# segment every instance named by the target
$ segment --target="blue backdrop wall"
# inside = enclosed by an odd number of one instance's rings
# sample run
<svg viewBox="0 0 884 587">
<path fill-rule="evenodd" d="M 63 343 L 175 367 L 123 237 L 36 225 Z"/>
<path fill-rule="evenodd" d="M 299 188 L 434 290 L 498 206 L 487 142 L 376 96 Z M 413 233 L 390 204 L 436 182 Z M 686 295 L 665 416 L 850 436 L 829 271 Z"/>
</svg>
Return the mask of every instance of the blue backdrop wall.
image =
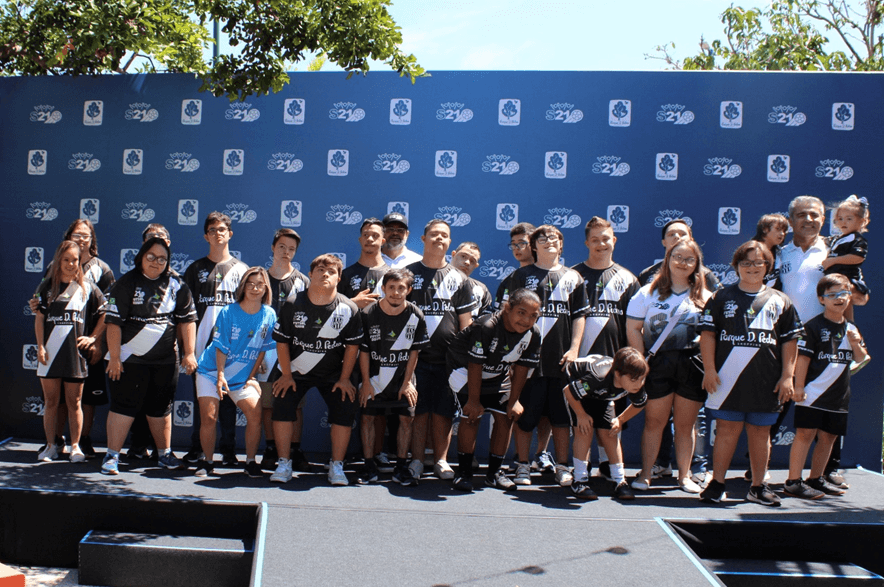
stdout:
<svg viewBox="0 0 884 587">
<path fill-rule="evenodd" d="M 572 265 L 586 258 L 582 225 L 594 214 L 610 219 L 618 235 L 615 260 L 637 273 L 661 257 L 660 226 L 676 216 L 689 222 L 710 266 L 726 284 L 736 279 L 728 263 L 734 248 L 751 237 L 760 214 L 786 211 L 792 197 L 811 193 L 830 203 L 854 193 L 870 198 L 873 220 L 884 175 L 880 161 L 884 116 L 880 107 L 884 77 L 873 74 L 530 72 L 442 72 L 412 84 L 390 72 L 349 79 L 339 73 L 301 73 L 280 94 L 234 103 L 197 92 L 198 81 L 186 75 L 150 75 L 85 78 L 0 79 L 0 162 L 6 178 L 0 223 L 5 243 L 0 258 L 7 280 L 0 345 L 4 385 L 0 401 L 2 436 L 41 437 L 41 392 L 36 376 L 33 321 L 26 304 L 67 225 L 76 218 L 90 218 L 97 226 L 100 256 L 119 274 L 129 269 L 146 222 L 161 222 L 171 230 L 176 270 L 207 253 L 201 225 L 208 211 L 225 210 L 234 220 L 233 250 L 248 264 L 269 265 L 271 233 L 280 226 L 294 227 L 304 239 L 296 260 L 304 268 L 319 253 L 335 252 L 349 265 L 358 258 L 358 227 L 363 218 L 400 210 L 411 219 L 411 248 L 420 251 L 419 232 L 429 218 L 444 218 L 453 225 L 453 241 L 474 240 L 482 246 L 483 259 L 475 275 L 493 290 L 514 267 L 506 230 L 519 221 L 556 224 L 565 233 L 565 261 Z M 844 446 L 844 463 L 881 470 L 882 387 L 880 363 L 875 362 L 854 379 L 849 435 Z M 308 403 L 306 450 L 321 451 L 328 447 L 323 403 L 315 397 Z M 192 407 L 190 381 L 182 377 L 175 409 L 174 443 L 181 445 L 189 438 Z M 872 356 L 884 342 L 875 301 L 856 312 Z M 873 221 L 869 238 L 873 249 L 865 266 L 874 297 L 881 290 L 882 258 L 873 242 L 878 225 Z M 773 457 L 785 464 L 792 436 L 791 417 L 777 436 Z M 638 461 L 640 419 L 624 435 L 628 462 Z M 105 412 L 100 410 L 94 436 L 102 439 Z"/>
</svg>

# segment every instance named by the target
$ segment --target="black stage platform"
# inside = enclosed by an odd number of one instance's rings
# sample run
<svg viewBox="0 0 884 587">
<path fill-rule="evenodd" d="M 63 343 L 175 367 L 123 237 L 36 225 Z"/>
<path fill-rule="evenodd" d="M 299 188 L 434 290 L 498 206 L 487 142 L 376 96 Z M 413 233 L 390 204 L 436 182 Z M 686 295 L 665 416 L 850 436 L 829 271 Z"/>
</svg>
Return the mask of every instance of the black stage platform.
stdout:
<svg viewBox="0 0 884 587">
<path fill-rule="evenodd" d="M 533 485 L 511 493 L 483 487 L 468 495 L 451 490 L 450 482 L 425 477 L 419 487 L 404 488 L 387 479 L 373 486 L 330 487 L 323 473 L 303 474 L 284 486 L 246 477 L 239 469 L 216 469 L 217 476 L 199 479 L 187 471 L 167 471 L 140 465 L 122 466 L 119 477 L 101 476 L 99 459 L 78 466 L 65 462 L 34 464 L 37 445 L 13 440 L 0 446 L 0 535 L 4 541 L 0 558 L 35 556 L 22 536 L 40 524 L 70 552 L 85 535 L 79 531 L 93 521 L 98 530 L 163 533 L 156 528 L 171 524 L 172 533 L 239 541 L 244 546 L 241 560 L 251 564 L 250 584 L 270 587 L 300 585 L 530 586 L 541 585 L 641 585 L 657 587 L 729 584 L 784 585 L 799 579 L 803 585 L 841 584 L 850 578 L 850 585 L 883 584 L 881 563 L 866 555 L 864 548 L 879 550 L 883 542 L 884 476 L 861 469 L 846 472 L 851 487 L 846 495 L 812 502 L 784 497 L 782 507 L 773 509 L 743 501 L 749 486 L 735 470 L 728 481 L 729 500 L 718 507 L 701 504 L 696 496 L 679 491 L 671 478 L 658 481 L 631 504 L 612 500 L 608 483 L 596 477 L 593 485 L 602 498 L 594 502 L 579 502 L 550 478 L 535 476 Z M 86 520 L 52 508 L 78 496 L 86 509 L 102 504 L 102 513 Z M 76 527 L 76 532 L 48 528 L 57 517 Z M 780 492 L 786 471 L 774 470 L 771 485 Z M 225 535 L 200 530 L 203 524 L 220 528 Z M 195 585 L 189 580 L 168 584 Z"/>
</svg>

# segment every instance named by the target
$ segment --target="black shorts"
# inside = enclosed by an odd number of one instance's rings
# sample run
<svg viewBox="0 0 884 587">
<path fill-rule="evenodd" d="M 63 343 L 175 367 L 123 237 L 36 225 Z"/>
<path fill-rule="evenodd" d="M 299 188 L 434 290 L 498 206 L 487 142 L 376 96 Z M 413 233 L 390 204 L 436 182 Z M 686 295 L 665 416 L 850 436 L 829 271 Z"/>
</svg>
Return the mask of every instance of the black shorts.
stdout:
<svg viewBox="0 0 884 587">
<path fill-rule="evenodd" d="M 110 411 L 115 413 L 134 418 L 142 408 L 147 417 L 162 418 L 171 414 L 178 379 L 179 371 L 177 363 L 159 364 L 137 364 L 123 363 L 123 370 L 118 381 L 109 380 L 111 402 Z"/>
<path fill-rule="evenodd" d="M 659 399 L 667 396 L 673 392 L 686 399 L 702 403 L 706 401 L 708 393 L 702 389 L 703 373 L 691 359 L 693 351 L 672 350 L 658 353 L 651 357 L 649 364 L 650 369 L 645 381 L 645 389 L 649 399 Z"/>
<path fill-rule="evenodd" d="M 410 405 L 406 399 L 399 399 L 398 395 L 399 391 L 399 386 L 393 386 L 395 389 L 388 388 L 384 393 L 378 394 L 368 401 L 365 407 L 362 408 L 362 415 L 371 417 L 392 414 L 409 417 L 414 417 L 415 413 L 415 407 Z"/>
<path fill-rule="evenodd" d="M 497 389 L 486 390 L 482 389 L 480 393 L 480 403 L 486 411 L 498 413 L 506 415 L 507 411 L 510 394 L 509 392 L 501 392 Z M 469 395 L 465 387 L 455 395 L 458 402 L 458 413 L 462 413 L 463 407 L 468 403 Z"/>
<path fill-rule="evenodd" d="M 617 415 L 617 402 L 608 400 L 598 400 L 587 397 L 581 400 L 581 405 L 586 413 L 589 415 L 593 422 L 593 429 L 599 429 L 610 430 L 612 421 Z M 569 414 L 571 418 L 571 425 L 576 427 L 577 423 L 576 414 L 569 408 Z"/>
<path fill-rule="evenodd" d="M 553 427 L 570 427 L 570 417 L 568 405 L 563 390 L 567 383 L 564 379 L 548 377 L 538 377 L 527 380 L 519 399 L 524 409 L 522 416 L 516 422 L 519 428 L 526 433 L 534 430 L 542 417 L 546 416 Z"/>
<path fill-rule="evenodd" d="M 83 389 L 82 402 L 83 405 L 99 406 L 108 404 L 107 381 L 105 370 L 107 364 L 103 360 L 94 365 L 89 364 L 88 371 L 88 375 L 85 380 Z"/>
<path fill-rule="evenodd" d="M 418 359 L 415 371 L 417 382 L 418 399 L 415 411 L 416 415 L 431 413 L 447 418 L 454 418 L 458 413 L 456 401 L 454 394 L 449 386 L 447 372 L 445 364 L 430 364 Z"/>
<path fill-rule="evenodd" d="M 340 390 L 332 392 L 335 382 L 330 382 L 311 380 L 295 379 L 296 392 L 288 389 L 284 397 L 278 396 L 274 397 L 272 419 L 274 421 L 293 422 L 297 421 L 297 410 L 304 396 L 313 388 L 317 389 L 328 407 L 328 423 L 349 427 L 353 425 L 358 405 L 356 401 L 351 401 L 345 397 L 344 393 Z"/>
<path fill-rule="evenodd" d="M 794 411 L 794 422 L 795 428 L 818 429 L 833 435 L 843 436 L 847 434 L 848 414 L 843 412 L 832 412 L 811 407 L 796 405 Z"/>
</svg>

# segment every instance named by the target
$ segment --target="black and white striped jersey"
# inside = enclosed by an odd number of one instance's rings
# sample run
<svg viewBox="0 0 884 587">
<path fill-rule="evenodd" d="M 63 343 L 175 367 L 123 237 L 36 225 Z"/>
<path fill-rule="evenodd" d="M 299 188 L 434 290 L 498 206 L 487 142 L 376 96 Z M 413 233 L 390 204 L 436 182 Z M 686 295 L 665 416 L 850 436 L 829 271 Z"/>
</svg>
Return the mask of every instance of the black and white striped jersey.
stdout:
<svg viewBox="0 0 884 587">
<path fill-rule="evenodd" d="M 567 375 L 569 379 L 568 388 L 573 397 L 586 406 L 587 402 L 596 401 L 614 402 L 628 396 L 631 404 L 637 407 L 644 407 L 648 398 L 644 387 L 634 394 L 630 394 L 625 390 L 615 386 L 612 372 L 613 358 L 606 356 L 591 354 L 568 365 L 567 370 Z"/>
<path fill-rule="evenodd" d="M 153 280 L 144 276 L 140 269 L 136 268 L 126 273 L 111 287 L 105 307 L 105 320 L 107 324 L 120 326 L 121 330 L 121 361 L 139 364 L 165 364 L 177 362 L 176 326 L 181 323 L 196 322 L 197 315 L 189 289 L 178 276 L 166 275 Z"/>
<path fill-rule="evenodd" d="M 813 318 L 804 325 L 804 334 L 798 341 L 798 355 L 809 357 L 810 361 L 805 382 L 805 400 L 795 404 L 828 411 L 847 413 L 850 396 L 850 364 L 853 360 L 853 351 L 847 336 L 848 331 L 859 332 L 855 325 L 845 320 L 840 324 L 830 321 L 821 314 Z"/>
<path fill-rule="evenodd" d="M 587 312 L 584 333 L 580 348 L 579 356 L 583 357 L 592 354 L 607 356 L 612 356 L 621 348 L 628 345 L 626 334 L 626 312 L 630 300 L 640 287 L 637 279 L 630 271 L 615 263 L 606 269 L 601 270 L 593 269 L 582 262 L 573 267 L 584 279 L 589 307 Z"/>
<path fill-rule="evenodd" d="M 362 309 L 359 313 L 362 322 L 363 336 L 360 351 L 369 354 L 369 379 L 376 395 L 388 391 L 397 392 L 404 382 L 404 374 L 412 351 L 419 351 L 429 344 L 429 338 L 423 313 L 412 302 L 405 302 L 405 308 L 399 315 L 391 316 L 383 311 L 380 303 L 374 303 Z"/>
<path fill-rule="evenodd" d="M 310 280 L 295 268 L 290 275 L 281 280 L 275 278 L 268 274 L 271 288 L 271 307 L 278 317 L 280 307 L 287 301 L 293 302 L 309 286 Z M 263 372 L 256 373 L 255 379 L 261 382 L 272 381 L 271 377 L 274 373 L 278 374 L 277 364 L 277 351 L 275 345 L 265 352 Z"/>
<path fill-rule="evenodd" d="M 38 288 L 38 309 L 44 321 L 44 337 L 43 344 L 48 356 L 47 365 L 38 364 L 37 376 L 48 378 L 85 378 L 88 373 L 87 359 L 77 349 L 77 338 L 90 334 L 100 318 L 100 310 L 104 303 L 104 298 L 97 286 L 89 279 L 84 279 L 85 289 L 75 281 L 67 284 L 61 283 L 59 293 L 55 299 L 49 299 L 52 283 L 50 279 L 45 279 Z"/>
<path fill-rule="evenodd" d="M 196 310 L 198 318 L 195 352 L 198 358 L 212 339 L 212 332 L 218 315 L 223 307 L 236 301 L 235 294 L 240 281 L 249 266 L 234 257 L 222 263 L 216 263 L 205 256 L 191 264 L 185 271 L 184 282 L 190 290 Z"/>
</svg>

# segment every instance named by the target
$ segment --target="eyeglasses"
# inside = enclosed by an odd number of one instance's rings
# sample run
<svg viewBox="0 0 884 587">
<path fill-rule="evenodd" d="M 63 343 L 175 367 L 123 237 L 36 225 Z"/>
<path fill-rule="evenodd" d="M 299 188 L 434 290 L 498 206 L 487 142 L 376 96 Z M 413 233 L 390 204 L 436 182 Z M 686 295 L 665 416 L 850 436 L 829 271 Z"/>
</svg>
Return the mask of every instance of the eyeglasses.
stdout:
<svg viewBox="0 0 884 587">
<path fill-rule="evenodd" d="M 399 227 L 385 227 L 384 231 L 386 235 L 387 234 L 399 234 L 404 235 L 407 231 L 407 229 Z"/>
<path fill-rule="evenodd" d="M 84 241 L 88 241 L 92 239 L 91 234 L 78 233 L 74 233 L 69 236 L 73 240 Z"/>
<path fill-rule="evenodd" d="M 561 241 L 558 236 L 552 235 L 554 236 L 540 236 L 536 239 L 536 243 L 538 244 L 557 243 Z"/>
<path fill-rule="evenodd" d="M 519 242 L 509 244 L 508 249 L 512 251 L 524 249 L 529 246 L 529 241 L 517 241 Z"/>
<path fill-rule="evenodd" d="M 846 298 L 850 296 L 850 292 L 846 290 L 841 290 L 841 291 L 829 293 L 825 293 L 822 297 L 826 299 L 835 299 Z"/>
<path fill-rule="evenodd" d="M 267 285 L 263 283 L 247 282 L 246 281 L 245 286 L 248 290 L 249 289 L 256 291 L 261 291 L 265 289 Z"/>
<path fill-rule="evenodd" d="M 671 259 L 678 264 L 689 266 L 693 266 L 697 261 L 697 257 L 684 257 L 680 254 L 672 255 Z"/>
<path fill-rule="evenodd" d="M 148 262 L 155 263 L 160 264 L 158 265 L 164 266 L 168 262 L 168 258 L 164 256 L 157 256 L 151 253 L 146 253 L 145 258 Z"/>
<path fill-rule="evenodd" d="M 763 260 L 759 260 L 751 261 L 749 260 L 739 261 L 739 266 L 747 268 L 752 266 L 757 267 L 762 267 L 766 266 L 767 262 Z"/>
<path fill-rule="evenodd" d="M 209 234 L 217 234 L 222 235 L 227 233 L 229 229 L 227 227 L 221 226 L 223 227 L 209 228 L 207 232 Z"/>
</svg>

